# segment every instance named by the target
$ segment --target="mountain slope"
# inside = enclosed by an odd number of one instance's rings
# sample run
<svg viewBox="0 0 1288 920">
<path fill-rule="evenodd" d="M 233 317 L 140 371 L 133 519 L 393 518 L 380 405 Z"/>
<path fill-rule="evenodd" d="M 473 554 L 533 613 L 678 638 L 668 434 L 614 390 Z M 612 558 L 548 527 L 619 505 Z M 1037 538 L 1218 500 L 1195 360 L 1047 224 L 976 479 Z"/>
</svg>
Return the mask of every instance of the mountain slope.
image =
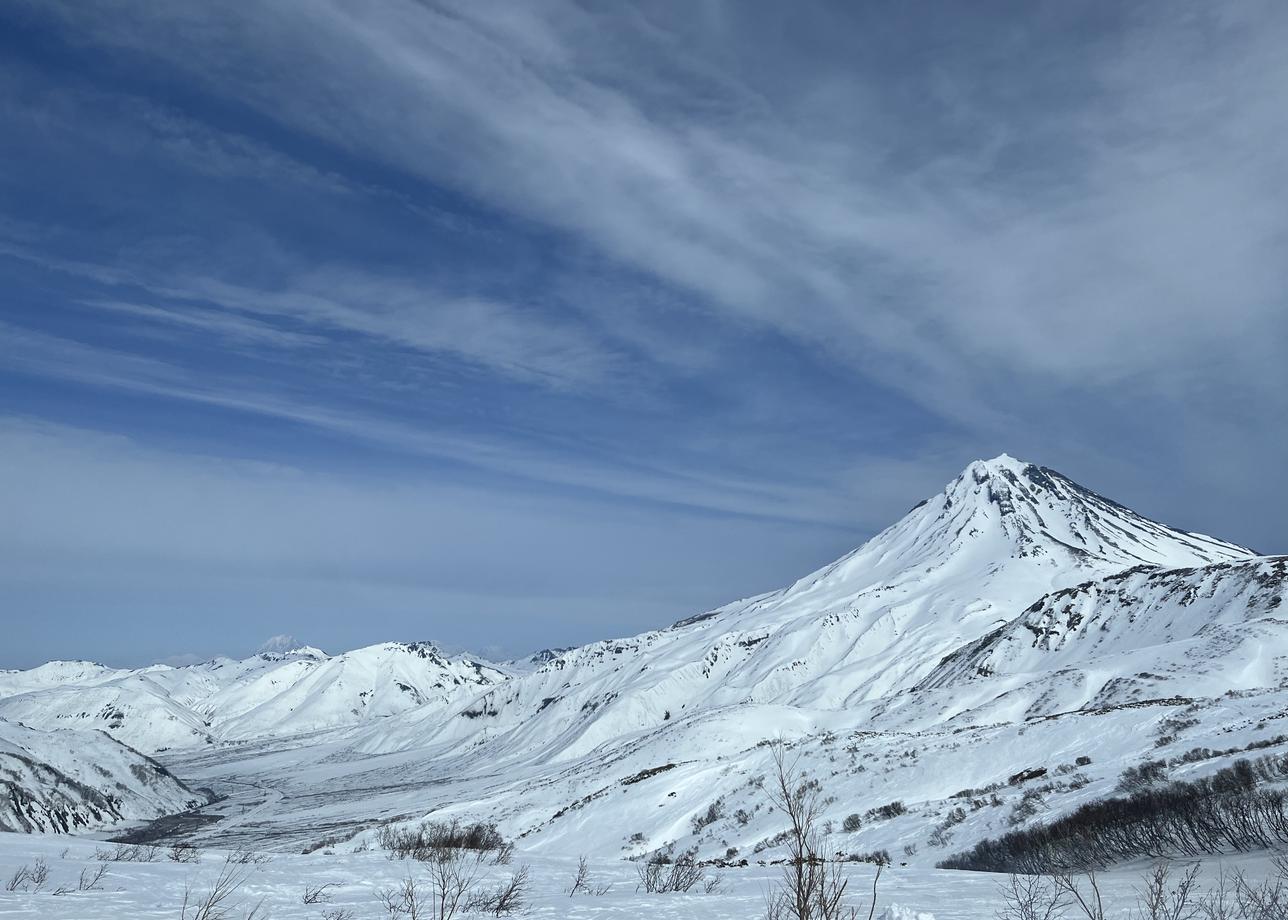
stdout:
<svg viewBox="0 0 1288 920">
<path fill-rule="evenodd" d="M 0 719 L 0 831 L 68 832 L 97 829 L 125 820 L 148 820 L 206 803 L 206 797 L 195 794 L 154 761 L 96 731 L 40 731 Z"/>
<path fill-rule="evenodd" d="M 1043 596 L 1011 621 L 945 659 L 921 684 L 922 689 L 953 688 L 958 694 L 973 695 L 976 689 L 1009 697 L 1012 706 L 1024 687 L 1032 700 L 1026 717 L 1079 708 L 1094 708 L 1171 695 L 1215 695 L 1232 690 L 1282 686 L 1288 679 L 1288 621 L 1283 600 L 1288 591 L 1288 557 L 1281 556 L 1179 569 L 1154 569 L 1142 566 Z"/>
<path fill-rule="evenodd" d="M 903 519 L 846 556 L 781 591 L 738 602 L 638 637 L 597 643 L 562 653 L 530 674 L 491 689 L 444 724 L 437 712 L 409 724 L 385 726 L 363 738 L 361 750 L 380 753 L 422 743 L 427 735 L 460 741 L 487 736 L 495 754 L 545 750 L 554 758 L 576 757 L 620 735 L 662 726 L 669 719 L 694 710 L 761 702 L 834 711 L 917 687 L 941 659 L 1010 620 L 1039 596 L 1135 566 L 1191 566 L 1251 558 L 1251 551 L 1223 541 L 1166 527 L 1101 497 L 1057 473 L 1005 456 L 972 464 L 937 495 L 913 508 Z"/>
<path fill-rule="evenodd" d="M 501 672 L 465 658 L 446 656 L 427 643 L 386 643 L 331 657 L 312 648 L 281 653 L 264 653 L 242 661 L 222 659 L 182 668 L 158 666 L 134 670 L 117 670 L 79 663 L 57 662 L 29 672 L 0 673 L 0 716 L 42 728 L 99 728 L 139 749 L 152 751 L 355 725 L 416 709 L 426 713 L 505 678 Z"/>
</svg>

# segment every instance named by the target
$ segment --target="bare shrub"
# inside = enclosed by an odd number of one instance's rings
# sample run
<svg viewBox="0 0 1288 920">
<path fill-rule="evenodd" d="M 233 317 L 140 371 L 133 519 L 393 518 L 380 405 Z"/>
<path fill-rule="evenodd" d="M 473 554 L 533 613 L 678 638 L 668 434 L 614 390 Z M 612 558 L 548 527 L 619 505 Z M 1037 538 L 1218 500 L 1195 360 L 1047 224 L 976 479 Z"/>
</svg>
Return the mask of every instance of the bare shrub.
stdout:
<svg viewBox="0 0 1288 920">
<path fill-rule="evenodd" d="M 1197 880 L 1200 868 L 1197 863 L 1191 865 L 1173 884 L 1170 864 L 1159 860 L 1145 877 L 1143 886 L 1138 890 L 1139 912 L 1142 920 L 1194 920 L 1199 914 L 1200 909 Z"/>
<path fill-rule="evenodd" d="M 31 866 L 24 865 L 18 868 L 7 881 L 4 887 L 6 891 L 13 892 L 18 890 L 38 892 L 42 889 L 49 877 L 49 871 L 46 861 L 42 858 L 37 858 Z"/>
<path fill-rule="evenodd" d="M 118 844 L 115 849 L 109 850 L 97 848 L 95 854 L 95 859 L 104 862 L 151 863 L 159 860 L 160 852 L 159 847 L 139 844 L 134 845 Z"/>
<path fill-rule="evenodd" d="M 1281 856 L 1275 860 L 1277 875 L 1258 883 L 1250 882 L 1242 871 L 1236 871 L 1233 875 L 1233 918 L 1240 920 L 1281 920 L 1288 915 L 1288 867 Z"/>
<path fill-rule="evenodd" d="M 416 879 L 410 874 L 395 887 L 383 889 L 377 893 L 377 898 L 385 909 L 389 917 L 395 919 L 404 917 L 410 920 L 438 920 L 428 912 L 431 908 L 427 899 L 423 897 Z"/>
<path fill-rule="evenodd" d="M 262 917 L 262 901 L 247 909 L 238 895 L 250 872 L 243 864 L 238 864 L 228 857 L 210 889 L 204 895 L 196 893 L 186 886 L 179 920 L 230 920 L 240 912 L 243 920 L 257 920 Z"/>
<path fill-rule="evenodd" d="M 572 897 L 578 894 L 584 894 L 598 896 L 602 896 L 612 889 L 612 883 L 597 884 L 591 879 L 587 857 L 581 856 L 571 884 L 567 890 L 568 897 Z"/>
<path fill-rule="evenodd" d="M 774 774 L 766 784 L 766 792 L 771 804 L 786 816 L 789 824 L 786 836 L 788 859 L 777 887 L 767 895 L 766 920 L 855 920 L 860 916 L 858 908 L 847 903 L 848 880 L 841 863 L 827 858 L 819 821 L 825 802 L 819 783 L 806 780 L 799 770 L 798 759 L 789 756 L 785 743 L 778 742 L 773 745 Z M 875 910 L 877 887 L 885 859 L 877 862 L 868 916 L 870 920 Z"/>
<path fill-rule="evenodd" d="M 692 855 L 685 853 L 671 861 L 655 857 L 641 864 L 637 868 L 639 883 L 637 890 L 641 888 L 649 893 L 687 892 L 704 881 L 705 876 L 702 868 L 697 864 Z"/>
<path fill-rule="evenodd" d="M 901 800 L 896 800 L 886 804 L 866 811 L 866 817 L 870 818 L 891 819 L 907 813 L 907 808 Z"/>
<path fill-rule="evenodd" d="M 978 841 L 972 848 L 939 863 L 940 868 L 1029 873 L 1078 871 L 1087 866 L 1104 866 L 1141 857 L 1193 857 L 1224 852 L 1278 849 L 1288 843 L 1288 794 L 1281 788 L 1259 788 L 1266 778 L 1288 778 L 1288 758 L 1277 755 L 1259 758 L 1255 761 L 1240 760 L 1207 776 L 1155 786 L 1148 782 L 1154 768 L 1148 764 L 1127 771 L 1141 787 L 1122 796 L 1089 802 L 1048 823 L 1013 830 L 1000 837 Z"/>
<path fill-rule="evenodd" d="M 484 871 L 485 853 L 480 850 L 469 851 L 457 848 L 435 848 L 426 860 L 428 868 L 423 883 L 410 873 L 398 886 L 378 892 L 377 896 L 391 918 L 405 917 L 409 920 L 449 920 L 463 910 L 477 895 L 474 889 Z M 525 869 L 519 887 L 523 888 L 527 881 Z"/>
<path fill-rule="evenodd" d="M 437 913 L 429 915 L 436 920 L 449 920 L 464 905 L 484 870 L 484 852 L 480 850 L 442 849 L 438 858 L 430 862 L 428 874 L 431 894 Z"/>
<path fill-rule="evenodd" d="M 509 841 L 505 841 L 495 849 L 493 856 L 493 864 L 498 866 L 509 865 L 512 861 L 515 849 L 514 844 Z"/>
<path fill-rule="evenodd" d="M 1204 891 L 1199 884 L 1199 866 L 1194 864 L 1179 872 L 1167 860 L 1156 863 L 1137 889 L 1137 907 L 1132 920 L 1284 920 L 1288 915 L 1288 863 L 1282 855 L 1274 861 L 1275 873 L 1259 882 L 1250 881 L 1242 871 L 1221 870 L 1213 883 Z M 1079 875 L 1012 875 L 1001 890 L 1003 906 L 997 915 L 998 920 L 1097 920 L 1126 915 L 1123 908 L 1114 909 L 1105 904 L 1095 871 Z"/>
<path fill-rule="evenodd" d="M 1088 920 L 1105 920 L 1105 910 L 1097 873 L 1093 870 L 1089 870 L 1081 877 L 1066 873 L 1056 874 L 1053 878 L 1054 883 L 1059 891 L 1066 895 L 1071 909 L 1075 911 L 1079 917 L 1084 917 Z"/>
<path fill-rule="evenodd" d="M 102 882 L 109 872 L 105 864 L 99 863 L 92 869 L 88 867 L 82 869 L 75 888 L 60 886 L 51 893 L 55 896 L 65 895 L 73 891 L 84 892 L 98 891 L 102 890 Z"/>
<path fill-rule="evenodd" d="M 590 887 L 589 882 L 589 870 L 587 858 L 584 856 L 580 856 L 577 869 L 574 875 L 573 880 L 567 892 L 570 897 L 574 896 L 579 893 L 588 892 Z"/>
<path fill-rule="evenodd" d="M 200 856 L 199 851 L 193 844 L 184 842 L 176 842 L 170 849 L 167 855 L 170 860 L 177 863 L 196 863 L 200 861 Z"/>
<path fill-rule="evenodd" d="M 339 887 L 337 883 L 324 883 L 324 884 L 313 886 L 306 885 L 302 898 L 302 903 L 306 905 L 310 905 L 322 903 L 329 903 L 332 899 L 330 889 Z"/>
<path fill-rule="evenodd" d="M 507 880 L 494 888 L 472 895 L 467 904 L 467 911 L 492 916 L 506 916 L 526 910 L 529 884 L 529 867 L 523 866 Z"/>
<path fill-rule="evenodd" d="M 328 908 L 322 911 L 321 920 L 354 920 L 355 916 L 354 911 L 349 908 L 335 907 L 337 908 Z"/>
<path fill-rule="evenodd" d="M 704 829 L 716 823 L 724 817 L 724 800 L 718 799 L 707 806 L 706 811 L 693 816 L 691 820 L 692 833 L 696 835 L 701 833 Z"/>
<path fill-rule="evenodd" d="M 246 865 L 261 866 L 272 862 L 272 856 L 268 854 L 242 847 L 234 850 L 227 857 L 230 862 L 237 865 Z"/>
<path fill-rule="evenodd" d="M 102 882 L 108 873 L 107 865 L 99 865 L 93 869 L 86 867 L 80 872 L 76 890 L 82 892 L 102 890 Z"/>
<path fill-rule="evenodd" d="M 494 851 L 499 859 L 509 859 L 513 851 L 507 845 L 494 824 L 479 822 L 467 824 L 454 820 L 450 822 L 423 822 L 413 827 L 382 826 L 377 833 L 377 844 L 389 853 L 391 859 L 413 859 L 424 862 L 433 862 L 439 858 L 439 851 L 456 850 Z"/>
<path fill-rule="evenodd" d="M 1048 876 L 1012 874 L 1000 890 L 1004 906 L 997 913 L 998 920 L 1059 920 L 1065 916 L 1065 910 L 1069 905 L 1067 893 Z"/>
</svg>

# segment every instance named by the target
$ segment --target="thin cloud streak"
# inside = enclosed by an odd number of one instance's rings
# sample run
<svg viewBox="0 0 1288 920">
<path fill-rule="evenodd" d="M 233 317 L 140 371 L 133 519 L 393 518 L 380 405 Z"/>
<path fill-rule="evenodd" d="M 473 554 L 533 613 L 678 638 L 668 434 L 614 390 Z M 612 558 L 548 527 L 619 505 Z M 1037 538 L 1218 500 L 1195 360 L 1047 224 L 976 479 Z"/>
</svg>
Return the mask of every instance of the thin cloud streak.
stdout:
<svg viewBox="0 0 1288 920">
<path fill-rule="evenodd" d="M 1287 18 L 1263 7 L 1256 28 L 1234 20 L 1207 23 L 1205 55 L 1186 74 L 1167 56 L 1190 40 L 1195 23 L 1160 6 L 1142 14 L 1126 36 L 1088 46 L 1087 81 L 1096 95 L 1067 110 L 1024 113 L 1033 131 L 1070 143 L 1066 168 L 1041 186 L 997 182 L 993 142 L 902 172 L 885 164 L 887 118 L 873 109 L 866 136 L 837 135 L 824 123 L 744 104 L 754 90 L 720 84 L 732 107 L 715 120 L 648 104 L 640 86 L 595 78 L 607 66 L 588 39 L 604 35 L 601 19 L 567 4 L 521 15 L 455 5 L 387 4 L 377 13 L 322 3 L 234 11 L 179 4 L 141 18 L 126 3 L 92 26 L 91 37 L 155 55 L 299 130 L 430 180 L 445 181 L 578 236 L 625 262 L 700 294 L 733 321 L 765 324 L 851 359 L 936 409 L 1002 428 L 1031 405 L 993 415 L 1003 373 L 1027 375 L 1038 386 L 1111 387 L 1148 370 L 1190 388 L 1203 371 L 1197 355 L 1284 333 L 1283 315 L 1272 296 L 1285 279 L 1273 256 L 1288 221 L 1262 190 L 1283 186 L 1282 148 L 1288 139 L 1283 113 L 1243 87 L 1285 83 L 1288 66 L 1278 54 Z M 608 49 L 630 55 L 656 51 L 657 43 L 636 27 L 617 25 Z M 1200 116 L 1163 122 L 1151 112 L 1175 113 L 1186 97 Z M 253 85 L 240 81 L 230 59 L 265 78 Z M 1282 406 L 1277 378 L 1255 395 Z M 1237 164 L 1224 155 L 1237 138 L 1246 154 Z M 1209 223 L 1178 228 L 1185 216 L 1200 213 Z M 970 100 L 958 99 L 959 117 L 971 117 Z M 1146 333 L 1153 336 L 1148 351 L 1134 344 Z M 798 128 L 784 134 L 770 119 Z"/>
<path fill-rule="evenodd" d="M 886 481 L 863 481 L 864 458 L 853 458 L 849 474 L 865 487 L 857 494 L 840 494 L 835 482 L 803 485 L 712 474 L 699 469 L 665 468 L 614 457 L 601 464 L 588 463 L 586 452 L 551 453 L 527 440 L 513 444 L 497 438 L 468 437 L 419 423 L 298 401 L 285 395 L 210 386 L 173 364 L 96 347 L 0 322 L 0 367 L 21 373 L 71 381 L 275 418 L 391 448 L 401 453 L 447 461 L 525 481 L 539 482 L 626 499 L 654 502 L 724 514 L 819 524 L 848 530 L 885 524 L 876 510 L 893 506 L 877 500 Z M 919 471 L 921 482 L 935 481 L 925 474 L 944 468 L 942 458 L 896 464 L 873 458 L 873 469 L 900 467 L 904 472 Z"/>
</svg>

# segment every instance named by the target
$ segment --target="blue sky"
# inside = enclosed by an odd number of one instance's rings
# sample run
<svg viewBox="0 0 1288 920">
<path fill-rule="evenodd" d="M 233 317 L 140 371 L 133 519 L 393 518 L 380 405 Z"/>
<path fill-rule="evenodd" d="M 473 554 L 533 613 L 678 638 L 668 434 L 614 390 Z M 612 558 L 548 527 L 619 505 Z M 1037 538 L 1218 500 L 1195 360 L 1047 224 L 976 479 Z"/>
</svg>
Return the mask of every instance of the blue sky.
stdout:
<svg viewBox="0 0 1288 920">
<path fill-rule="evenodd" d="M 976 458 L 1006 452 L 1054 467 L 1150 515 L 1270 551 L 1287 551 L 1288 263 L 1288 13 L 1281 4 L 779 3 L 522 4 L 346 3 L 41 3 L 10 3 L 0 15 L 0 610 L 7 627 L 0 667 L 70 656 L 125 663 L 247 651 L 279 632 L 334 650 L 399 637 L 503 654 L 630 633 L 789 582 L 873 534 Z"/>
</svg>

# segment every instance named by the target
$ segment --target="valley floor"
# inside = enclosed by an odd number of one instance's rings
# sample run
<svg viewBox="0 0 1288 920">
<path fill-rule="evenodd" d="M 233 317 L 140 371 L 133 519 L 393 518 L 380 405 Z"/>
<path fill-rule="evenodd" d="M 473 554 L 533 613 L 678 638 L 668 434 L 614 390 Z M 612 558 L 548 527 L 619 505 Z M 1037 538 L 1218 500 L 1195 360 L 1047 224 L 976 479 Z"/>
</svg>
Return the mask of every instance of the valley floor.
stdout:
<svg viewBox="0 0 1288 920">
<path fill-rule="evenodd" d="M 219 874 L 227 853 L 204 850 L 197 865 L 171 862 L 162 848 L 155 863 L 100 861 L 96 856 L 116 849 L 114 845 L 81 838 L 0 834 L 0 917 L 27 920 L 178 920 L 186 887 L 198 895 L 208 890 Z M 612 883 L 608 894 L 570 897 L 565 893 L 576 869 L 575 859 L 517 853 L 510 867 L 490 867 L 491 878 L 499 880 L 524 864 L 531 869 L 531 898 L 523 917 L 580 920 L 750 920 L 763 916 L 764 896 L 776 877 L 775 867 L 711 870 L 720 876 L 722 890 L 712 894 L 649 894 L 637 891 L 635 865 L 622 860 L 591 860 L 591 877 L 596 884 Z M 353 920 L 379 920 L 388 916 L 376 897 L 379 890 L 397 885 L 409 869 L 423 875 L 420 864 L 388 860 L 381 852 L 349 854 L 272 854 L 271 861 L 244 866 L 247 878 L 236 898 L 241 907 L 229 916 L 237 920 L 262 899 L 262 917 L 274 920 L 323 920 L 325 910 L 349 909 Z M 895 866 L 882 875 L 876 916 L 895 906 L 889 917 L 912 920 L 928 914 L 939 920 L 994 920 L 1002 904 L 999 887 L 1004 876 Z M 1102 881 L 1112 917 L 1134 915 L 1142 866 L 1107 873 Z M 39 891 L 5 891 L 4 885 L 22 865 L 33 866 L 38 858 L 48 865 L 48 878 Z M 864 895 L 870 890 L 873 868 L 860 864 L 852 873 L 852 887 Z M 75 891 L 83 871 L 91 877 L 102 865 L 107 871 L 94 891 Z M 308 905 L 301 902 L 305 887 L 328 885 L 326 902 Z M 1252 858 L 1242 863 L 1254 874 L 1263 862 Z M 867 899 L 858 898 L 862 916 L 866 916 Z M 61 886 L 74 889 L 66 894 L 54 894 Z"/>
</svg>

